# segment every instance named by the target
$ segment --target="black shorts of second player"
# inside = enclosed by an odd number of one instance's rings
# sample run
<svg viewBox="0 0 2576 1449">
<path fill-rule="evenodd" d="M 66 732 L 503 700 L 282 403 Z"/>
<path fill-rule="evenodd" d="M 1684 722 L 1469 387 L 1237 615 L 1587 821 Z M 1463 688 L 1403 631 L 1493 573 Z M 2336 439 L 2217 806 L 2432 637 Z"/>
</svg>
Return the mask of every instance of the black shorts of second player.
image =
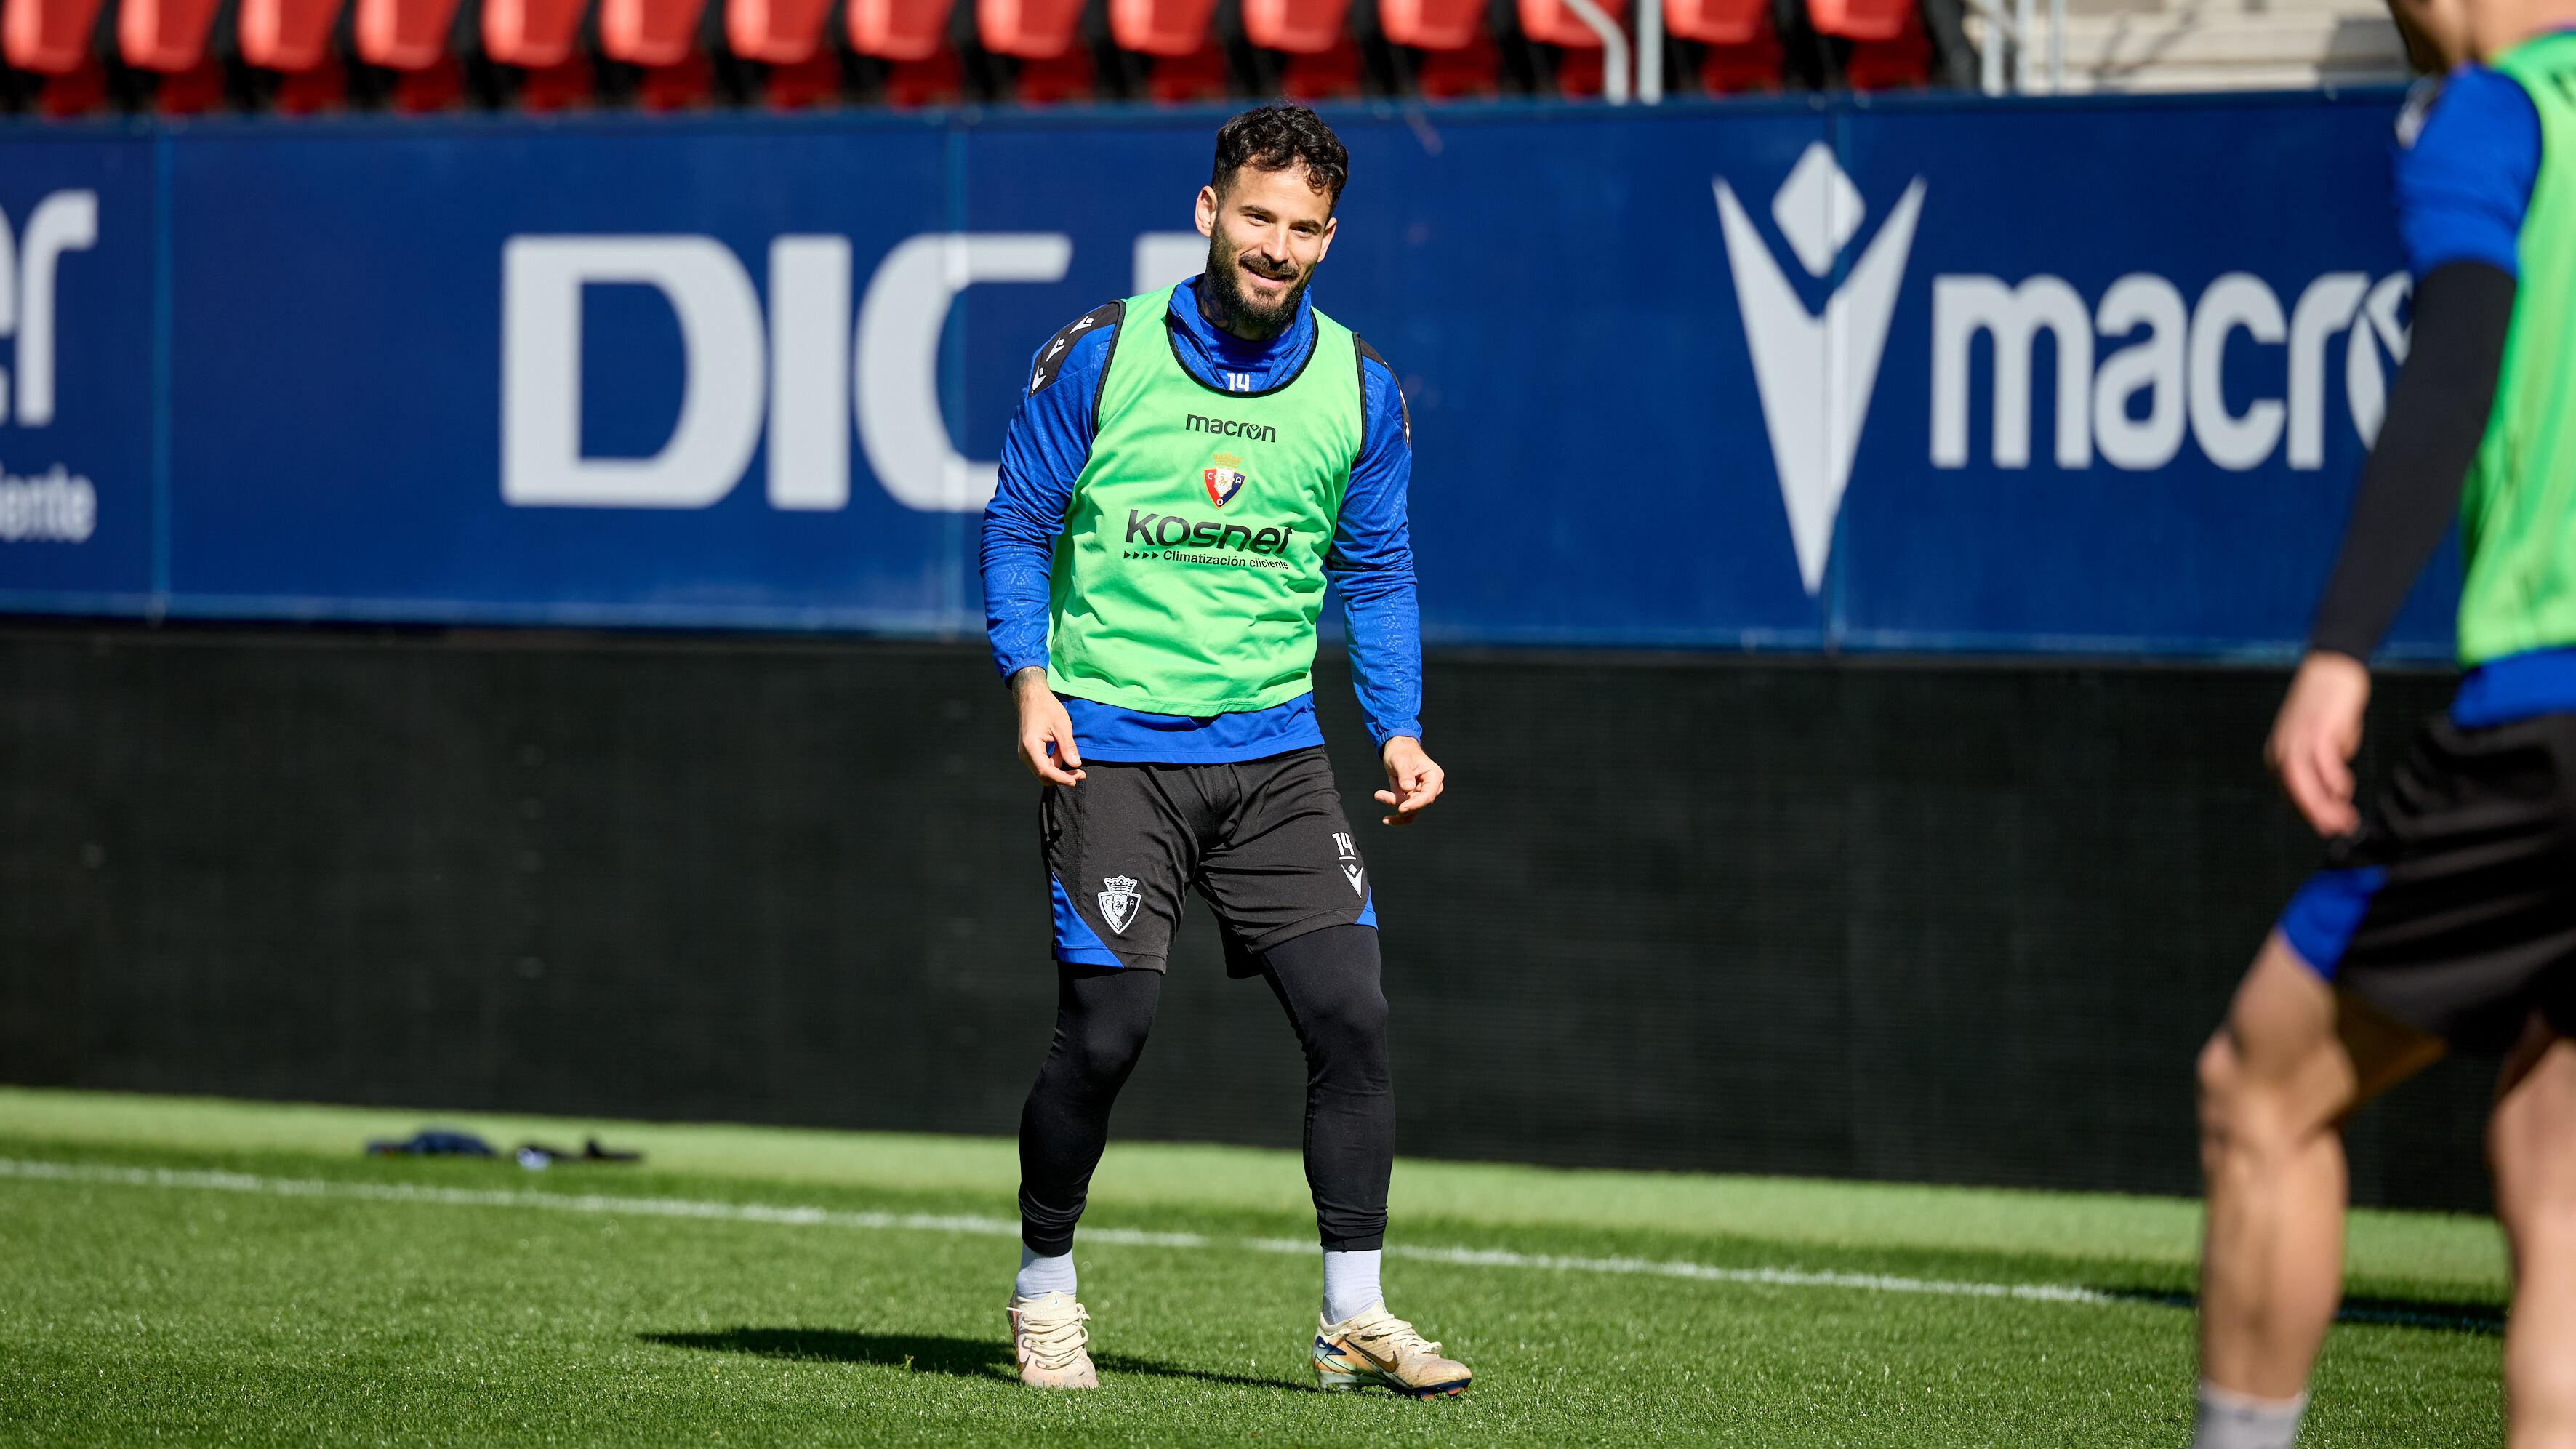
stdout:
<svg viewBox="0 0 2576 1449">
<path fill-rule="evenodd" d="M 1211 765 L 1088 763 L 1081 785 L 1045 788 L 1041 803 L 1043 850 L 1052 890 L 1057 960 L 1076 965 L 1164 970 L 1185 890 L 1195 889 L 1217 913 L 1230 976 L 1258 975 L 1256 954 L 1305 933 L 1335 925 L 1377 925 L 1370 883 L 1322 748 L 1310 748 L 1254 761 Z"/>
<path fill-rule="evenodd" d="M 2479 728 L 2463 728 L 2444 716 L 2428 721 L 2356 832 L 2331 846 L 2327 865 L 2298 892 L 2281 918 L 2280 931 L 2296 953 L 2327 979 L 2407 1024 L 2474 1052 L 2509 1048 L 2536 1011 L 2561 1032 L 2576 1033 L 2576 793 L 2576 714 L 2561 713 Z"/>
</svg>

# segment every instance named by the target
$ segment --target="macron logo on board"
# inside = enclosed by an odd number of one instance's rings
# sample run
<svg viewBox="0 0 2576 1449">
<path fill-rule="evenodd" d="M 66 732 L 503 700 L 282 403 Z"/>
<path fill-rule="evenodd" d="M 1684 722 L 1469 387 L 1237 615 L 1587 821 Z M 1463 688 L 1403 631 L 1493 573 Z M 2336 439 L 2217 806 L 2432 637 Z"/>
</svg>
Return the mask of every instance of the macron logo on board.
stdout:
<svg viewBox="0 0 2576 1449">
<path fill-rule="evenodd" d="M 2351 434 L 2367 447 L 2384 415 L 2388 372 L 2408 354 L 2408 274 L 2328 271 L 2286 294 L 2252 271 L 2225 271 L 2190 296 L 2170 278 L 2141 269 L 2118 276 L 2094 299 L 2059 275 L 1942 274 L 1932 277 L 1928 466 L 1940 471 L 1977 465 L 1971 403 L 1982 377 L 1990 411 L 1983 462 L 1995 469 L 2160 471 L 2178 462 L 2188 443 L 2205 465 L 2237 473 L 2282 463 L 2295 474 L 2325 468 L 2336 392 Z M 1927 182 L 1918 175 L 1838 278 L 1869 209 L 1824 142 L 1806 148 L 1771 202 L 1771 218 L 1810 278 L 1835 281 L 1820 315 L 1809 311 L 1786 269 L 1728 183 L 1717 179 L 1714 192 L 1765 424 L 1804 587 L 1819 594 L 1920 217 Z M 2044 395 L 2034 374 L 2043 358 L 2054 362 Z M 2341 349 L 2343 387 L 2329 382 L 2336 350 Z M 2245 372 L 2232 387 L 2226 374 L 2232 356 Z"/>
<path fill-rule="evenodd" d="M 1849 480 L 1927 187 L 1918 176 L 1829 298 L 1822 315 L 1810 313 L 1741 202 L 1722 178 L 1713 184 L 1760 401 L 1804 586 L 1811 597 L 1819 592 L 1830 553 L 1839 505 Z M 1825 143 L 1811 143 L 1772 200 L 1771 214 L 1802 268 L 1815 278 L 1827 277 L 1865 220 L 1867 207 Z"/>
</svg>

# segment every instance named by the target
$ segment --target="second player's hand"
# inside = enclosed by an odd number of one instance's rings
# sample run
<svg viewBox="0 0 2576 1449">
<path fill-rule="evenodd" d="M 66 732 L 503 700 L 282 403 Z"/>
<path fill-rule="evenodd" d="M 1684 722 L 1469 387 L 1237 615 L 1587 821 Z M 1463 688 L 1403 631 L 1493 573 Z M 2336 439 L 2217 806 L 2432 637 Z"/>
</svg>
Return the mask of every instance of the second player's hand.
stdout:
<svg viewBox="0 0 2576 1449">
<path fill-rule="evenodd" d="M 1381 824 L 1400 826 L 1409 824 L 1444 791 L 1445 772 L 1427 755 L 1416 738 L 1398 736 L 1388 740 L 1381 753 L 1391 788 L 1374 793 L 1376 800 L 1393 808 L 1394 813 L 1381 817 Z"/>
<path fill-rule="evenodd" d="M 1049 687 L 1045 670 L 1032 667 L 1014 674 L 1011 682 L 1018 713 L 1018 752 L 1024 764 L 1043 783 L 1068 787 L 1078 785 L 1085 777 L 1068 712 Z"/>
<path fill-rule="evenodd" d="M 2266 757 L 2295 806 L 2321 836 L 2336 838 L 2358 828 L 2359 816 L 2353 802 L 2354 782 L 2350 763 L 2360 744 L 2371 681 L 2365 664 L 2345 654 L 2315 650 L 2303 659 L 2279 712 L 2266 748 Z"/>
</svg>

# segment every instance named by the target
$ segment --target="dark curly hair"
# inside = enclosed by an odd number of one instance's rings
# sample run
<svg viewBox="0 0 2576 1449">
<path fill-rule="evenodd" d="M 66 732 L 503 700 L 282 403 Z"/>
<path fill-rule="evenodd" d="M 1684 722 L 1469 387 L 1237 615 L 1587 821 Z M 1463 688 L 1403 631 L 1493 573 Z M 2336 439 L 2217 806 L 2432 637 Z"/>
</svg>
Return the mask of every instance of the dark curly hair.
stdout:
<svg viewBox="0 0 2576 1449">
<path fill-rule="evenodd" d="M 1236 171 L 1246 165 L 1267 171 L 1281 171 L 1303 164 L 1310 187 L 1326 195 L 1335 207 L 1348 175 L 1349 154 L 1332 129 L 1310 110 L 1296 105 L 1274 104 L 1251 109 L 1230 119 L 1217 131 L 1211 186 L 1224 193 Z"/>
</svg>

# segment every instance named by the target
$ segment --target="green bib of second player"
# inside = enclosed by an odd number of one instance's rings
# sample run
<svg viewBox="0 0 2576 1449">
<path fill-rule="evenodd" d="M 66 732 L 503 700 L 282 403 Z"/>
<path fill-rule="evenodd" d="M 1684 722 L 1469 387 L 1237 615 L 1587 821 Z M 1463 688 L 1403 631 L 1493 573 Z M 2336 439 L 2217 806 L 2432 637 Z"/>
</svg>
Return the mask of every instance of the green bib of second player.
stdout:
<svg viewBox="0 0 2576 1449">
<path fill-rule="evenodd" d="M 2519 282 L 2489 428 L 2465 485 L 2462 521 L 2466 568 L 2458 619 L 2460 661 L 2469 666 L 2528 650 L 2576 645 L 2576 34 L 2562 32 L 2528 41 L 2492 61 L 2493 68 L 2520 84 L 2536 106 L 2543 133 L 2542 158 L 2519 239 Z"/>
<path fill-rule="evenodd" d="M 1053 566 L 1049 680 L 1056 692 L 1149 713 L 1203 717 L 1265 709 L 1308 693 L 1327 554 L 1365 427 L 1355 336 L 1315 311 L 1315 339 L 1305 364 L 1287 381 L 1263 392 L 1224 392 L 1200 382 L 1183 368 L 1167 314 L 1172 288 L 1128 299 L 1101 385 L 1093 445 L 1074 494 Z"/>
</svg>

